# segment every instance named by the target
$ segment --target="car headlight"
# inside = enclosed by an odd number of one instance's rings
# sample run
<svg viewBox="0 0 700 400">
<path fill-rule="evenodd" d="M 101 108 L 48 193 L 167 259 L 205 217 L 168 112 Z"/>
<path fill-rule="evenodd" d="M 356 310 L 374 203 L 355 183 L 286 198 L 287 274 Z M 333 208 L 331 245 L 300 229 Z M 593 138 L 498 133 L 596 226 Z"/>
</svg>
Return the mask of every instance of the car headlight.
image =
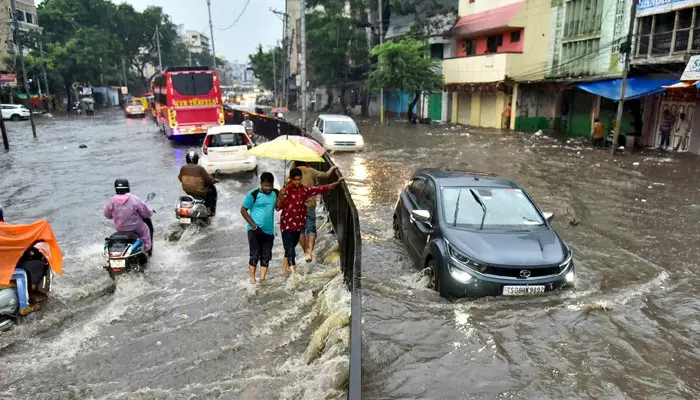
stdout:
<svg viewBox="0 0 700 400">
<path fill-rule="evenodd" d="M 570 283 L 574 282 L 575 278 L 575 274 L 573 270 L 567 273 L 565 277 L 566 282 Z"/>
<path fill-rule="evenodd" d="M 456 249 L 453 245 L 448 242 L 448 251 L 451 258 L 459 263 L 468 267 L 469 268 L 479 272 L 483 272 L 486 268 L 486 266 L 480 264 L 471 259 Z"/>
<path fill-rule="evenodd" d="M 462 283 L 468 283 L 472 278 L 472 276 L 467 272 L 459 269 L 451 265 L 449 265 L 449 270 L 452 277 L 456 280 Z"/>
</svg>

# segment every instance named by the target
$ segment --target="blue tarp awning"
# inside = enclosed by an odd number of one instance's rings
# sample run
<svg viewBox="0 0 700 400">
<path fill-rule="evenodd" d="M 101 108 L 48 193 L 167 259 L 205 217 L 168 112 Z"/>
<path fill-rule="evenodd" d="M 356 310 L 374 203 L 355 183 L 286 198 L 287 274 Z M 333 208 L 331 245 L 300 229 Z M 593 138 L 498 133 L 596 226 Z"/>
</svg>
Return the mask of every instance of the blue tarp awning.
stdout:
<svg viewBox="0 0 700 400">
<path fill-rule="evenodd" d="M 642 77 L 628 78 L 625 93 L 625 100 L 635 99 L 662 92 L 666 90 L 663 86 L 667 86 L 677 83 L 678 79 L 657 79 Z M 622 83 L 622 79 L 608 80 L 577 84 L 578 88 L 588 92 L 611 100 L 620 101 L 620 92 Z"/>
</svg>

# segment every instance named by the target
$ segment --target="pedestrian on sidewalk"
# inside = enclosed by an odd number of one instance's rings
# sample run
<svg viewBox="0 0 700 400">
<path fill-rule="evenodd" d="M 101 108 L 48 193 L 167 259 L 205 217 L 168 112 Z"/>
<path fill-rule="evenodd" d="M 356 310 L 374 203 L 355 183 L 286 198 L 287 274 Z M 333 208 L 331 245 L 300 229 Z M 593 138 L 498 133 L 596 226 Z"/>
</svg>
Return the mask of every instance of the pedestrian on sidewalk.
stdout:
<svg viewBox="0 0 700 400">
<path fill-rule="evenodd" d="M 679 138 L 677 143 L 673 151 L 686 151 L 685 147 L 687 143 L 690 134 L 691 126 L 690 121 L 686 119 L 686 114 L 682 112 L 679 116 L 679 121 L 678 125 L 676 129 L 676 134 Z M 684 148 L 680 149 L 682 145 Z"/>
<path fill-rule="evenodd" d="M 592 143 L 594 147 L 604 147 L 604 125 L 600 122 L 599 118 L 595 118 L 594 123 L 592 127 Z"/>
<path fill-rule="evenodd" d="M 307 186 L 302 184 L 303 173 L 299 168 L 293 168 L 290 172 L 290 178 L 285 187 L 281 189 L 277 200 L 276 209 L 282 211 L 281 219 L 280 223 L 282 232 L 282 237 L 285 253 L 285 262 L 282 268 L 282 274 L 287 276 L 287 264 L 293 273 L 296 273 L 296 247 L 299 243 L 300 237 L 306 226 L 307 202 L 313 196 L 325 193 L 335 188 L 344 180 L 342 177 L 337 181 L 331 184 L 318 186 Z"/>
<path fill-rule="evenodd" d="M 671 114 L 667 108 L 663 113 L 663 117 L 660 125 L 661 141 L 659 149 L 663 150 L 667 150 L 670 145 L 670 137 L 671 131 L 675 122 L 675 118 Z"/>
<path fill-rule="evenodd" d="M 305 229 L 300 238 L 300 243 L 302 248 L 307 256 L 306 262 L 313 262 L 313 251 L 315 246 L 315 242 L 317 234 L 316 221 L 316 216 L 317 196 L 312 196 L 307 203 L 307 209 L 305 225 Z M 307 162 L 295 161 L 293 167 L 300 169 L 302 173 L 302 184 L 306 186 L 315 186 L 319 180 L 328 179 L 339 167 L 334 166 L 326 172 L 322 172 L 308 166 Z"/>
<path fill-rule="evenodd" d="M 250 284 L 256 284 L 256 269 L 259 262 L 260 265 L 260 282 L 265 282 L 274 243 L 274 213 L 279 193 L 274 187 L 274 176 L 268 172 L 264 172 L 260 179 L 260 188 L 249 191 L 244 200 L 240 212 L 248 224 L 247 231 L 249 246 L 249 260 Z"/>
<path fill-rule="evenodd" d="M 512 111 L 512 103 L 509 102 L 507 106 L 505 108 L 503 112 L 503 116 L 504 124 L 503 129 L 510 129 L 510 122 Z"/>
</svg>

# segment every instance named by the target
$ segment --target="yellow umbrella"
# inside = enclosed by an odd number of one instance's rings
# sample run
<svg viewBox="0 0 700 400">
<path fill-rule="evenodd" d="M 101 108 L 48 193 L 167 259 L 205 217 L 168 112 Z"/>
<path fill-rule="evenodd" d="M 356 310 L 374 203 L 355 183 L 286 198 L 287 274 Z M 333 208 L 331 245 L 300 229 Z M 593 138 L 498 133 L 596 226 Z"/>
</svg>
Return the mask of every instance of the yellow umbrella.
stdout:
<svg viewBox="0 0 700 400">
<path fill-rule="evenodd" d="M 308 162 L 323 162 L 324 160 L 316 151 L 296 141 L 286 139 L 284 140 L 275 140 L 261 144 L 247 151 L 248 155 L 266 158 L 282 160 L 292 160 Z"/>
</svg>

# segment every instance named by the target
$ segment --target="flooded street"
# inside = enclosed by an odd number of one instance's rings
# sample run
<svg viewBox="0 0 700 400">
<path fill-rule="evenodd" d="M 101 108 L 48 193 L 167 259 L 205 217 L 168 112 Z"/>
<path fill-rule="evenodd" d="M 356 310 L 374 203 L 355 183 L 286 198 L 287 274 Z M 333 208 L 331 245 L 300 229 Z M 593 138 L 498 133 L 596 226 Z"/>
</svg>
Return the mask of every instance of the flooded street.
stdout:
<svg viewBox="0 0 700 400">
<path fill-rule="evenodd" d="M 0 336 L 0 398 L 7 399 L 263 398 L 268 399 L 343 398 L 342 384 L 347 377 L 347 329 L 334 332 L 337 345 L 323 347 L 314 333 L 326 316 L 349 306 L 349 292 L 344 288 L 337 264 L 331 267 L 316 263 L 300 266 L 301 276 L 285 281 L 279 274 L 282 250 L 280 237 L 276 240 L 268 283 L 254 287 L 248 283 L 248 250 L 244 222 L 239 212 L 245 193 L 259 185 L 253 174 L 222 178 L 218 186 L 220 205 L 211 226 L 180 228 L 172 210 L 181 190 L 177 175 L 188 147 L 174 145 L 161 135 L 150 120 L 126 120 L 119 110 L 101 111 L 94 118 L 69 116 L 38 119 L 38 139 L 32 139 L 28 123 L 9 123 L 11 152 L 0 154 L 0 198 L 8 223 L 28 223 L 41 218 L 49 219 L 64 252 L 64 276 L 55 280 L 51 298 L 42 310 L 29 316 L 21 325 Z M 153 220 L 155 228 L 154 253 L 145 274 L 120 277 L 115 284 L 105 273 L 102 253 L 104 238 L 113 232 L 113 225 L 103 217 L 103 206 L 112 195 L 114 178 L 129 178 L 132 192 L 143 199 L 151 191 L 158 195 L 150 204 L 157 210 Z M 318 261 L 331 252 L 334 244 L 327 228 L 319 231 Z M 283 162 L 260 159 L 260 171 L 273 171 L 278 186 L 283 176 Z"/>
<path fill-rule="evenodd" d="M 463 127 L 413 126 L 402 123 L 381 127 L 372 121 L 359 124 L 367 146 L 363 153 L 334 155 L 334 160 L 345 173 L 360 213 L 363 243 L 363 397 L 370 399 L 486 399 L 531 399 L 648 398 L 693 399 L 700 397 L 700 300 L 697 295 L 698 271 L 696 259 L 700 229 L 700 166 L 696 155 L 661 155 L 654 152 L 612 157 L 606 152 L 594 151 L 580 140 L 563 141 L 529 134 L 501 134 Z M 502 174 L 522 184 L 543 211 L 555 212 L 553 226 L 573 250 L 578 276 L 575 290 L 532 297 L 497 297 L 449 302 L 427 288 L 427 279 L 414 267 L 402 245 L 392 237 L 392 213 L 398 194 L 416 169 L 423 167 L 446 167 Z"/>
</svg>

